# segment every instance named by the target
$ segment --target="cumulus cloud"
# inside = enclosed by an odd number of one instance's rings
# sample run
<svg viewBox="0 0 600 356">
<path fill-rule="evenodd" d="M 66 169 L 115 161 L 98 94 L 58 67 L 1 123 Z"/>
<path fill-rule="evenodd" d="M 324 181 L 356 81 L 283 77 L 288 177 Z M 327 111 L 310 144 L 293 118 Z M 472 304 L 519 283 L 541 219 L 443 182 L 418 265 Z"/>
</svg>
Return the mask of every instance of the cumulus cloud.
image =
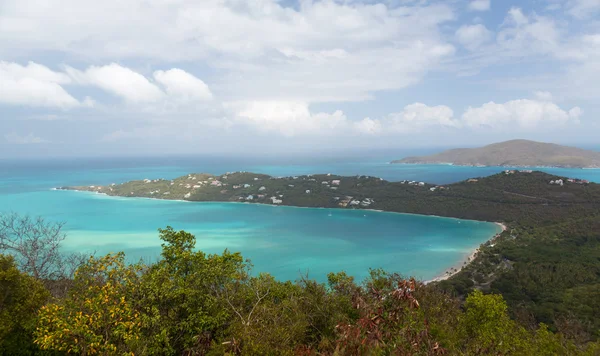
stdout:
<svg viewBox="0 0 600 356">
<path fill-rule="evenodd" d="M 114 95 L 121 97 L 129 102 L 134 103 L 154 102 L 162 98 L 164 94 L 159 88 L 142 75 L 130 69 L 114 63 L 103 66 L 92 66 L 84 71 L 80 71 L 70 67 L 67 68 L 67 73 L 79 84 L 96 86 Z"/>
<path fill-rule="evenodd" d="M 562 109 L 552 102 L 526 99 L 512 100 L 502 104 L 490 102 L 478 107 L 469 107 L 462 116 L 462 120 L 466 126 L 473 128 L 513 129 L 523 129 L 527 130 L 540 127 L 541 128 L 549 126 L 563 125 L 570 122 L 575 123 L 579 122 L 579 118 L 582 114 L 582 110 L 578 106 L 567 111 Z"/>
<path fill-rule="evenodd" d="M 63 73 L 53 71 L 42 65 L 30 61 L 26 66 L 15 63 L 0 61 L 0 103 L 39 107 L 51 107 L 65 109 L 82 106 L 90 106 L 94 104 L 91 99 L 87 98 L 82 102 L 80 102 L 66 91 L 61 85 L 70 83 L 70 78 Z"/>
<path fill-rule="evenodd" d="M 211 100 L 213 96 L 208 86 L 203 81 L 188 73 L 180 69 L 175 68 L 167 71 L 155 71 L 153 75 L 155 80 L 159 83 L 164 86 L 167 94 L 182 101 L 203 100 Z"/>
<path fill-rule="evenodd" d="M 567 5 L 569 14 L 579 19 L 589 18 L 597 14 L 600 10 L 600 1 L 596 0 L 570 0 Z"/>
<path fill-rule="evenodd" d="M 102 66 L 92 66 L 84 70 L 80 70 L 67 66 L 66 71 L 73 82 L 82 85 L 97 87 L 109 93 L 142 110 L 152 109 L 152 111 L 159 113 L 171 112 L 184 106 L 196 103 L 210 101 L 213 97 L 212 93 L 207 84 L 200 79 L 185 71 L 177 68 L 173 68 L 165 71 L 157 70 L 153 74 L 151 79 L 131 69 L 115 63 Z"/>
<path fill-rule="evenodd" d="M 456 31 L 455 35 L 459 43 L 460 43 L 466 48 L 470 50 L 474 50 L 478 48 L 483 44 L 487 42 L 491 39 L 491 33 L 484 25 L 480 24 L 474 25 L 463 25 Z"/>
<path fill-rule="evenodd" d="M 186 0 L 149 2 L 145 0 L 108 0 L 100 2 L 89 0 L 49 0 L 42 4 L 35 0 L 13 1 L 0 12 L 0 55 L 12 48 L 20 53 L 29 49 L 65 52 L 69 55 L 106 61 L 144 58 L 167 63 L 180 61 L 203 62 L 206 66 L 220 71 L 218 87 L 223 88 L 230 101 L 283 99 L 304 102 L 357 100 L 371 98 L 375 91 L 403 88 L 417 82 L 455 51 L 444 39 L 439 27 L 456 17 L 452 6 L 444 3 L 410 2 L 392 6 L 376 3 L 328 1 L 300 1 L 296 7 L 278 0 L 250 1 L 246 2 L 213 0 L 198 1 Z M 132 101 L 144 101 L 158 94 L 139 78 L 134 81 L 143 89 L 139 94 L 102 83 L 105 88 Z M 96 73 L 114 74 L 119 67 L 97 67 Z M 68 12 L 54 11 L 48 16 L 50 10 L 68 8 Z"/>
<path fill-rule="evenodd" d="M 452 109 L 444 105 L 434 106 L 429 106 L 422 103 L 416 103 L 405 106 L 402 111 L 389 114 L 385 117 L 381 119 L 374 120 L 370 118 L 366 118 L 354 124 L 354 129 L 361 133 L 372 134 L 401 134 L 422 132 L 428 129 L 451 128 L 457 128 L 461 126 L 461 123 L 453 119 L 454 114 Z"/>
<path fill-rule="evenodd" d="M 14 132 L 12 132 L 4 135 L 5 142 L 11 144 L 34 144 L 47 143 L 50 142 L 46 140 L 37 136 L 32 133 L 22 136 Z"/>
<path fill-rule="evenodd" d="M 248 124 L 263 132 L 278 132 L 288 137 L 303 134 L 326 134 L 329 130 L 337 128 L 345 128 L 347 124 L 347 119 L 344 113 L 338 110 L 332 113 L 311 113 L 307 104 L 299 102 L 273 101 L 255 101 L 251 102 L 229 104 L 229 107 L 235 110 L 240 123 Z"/>
<path fill-rule="evenodd" d="M 468 8 L 469 10 L 474 11 L 486 11 L 490 10 L 491 6 L 491 0 L 474 0 L 469 3 Z"/>
</svg>

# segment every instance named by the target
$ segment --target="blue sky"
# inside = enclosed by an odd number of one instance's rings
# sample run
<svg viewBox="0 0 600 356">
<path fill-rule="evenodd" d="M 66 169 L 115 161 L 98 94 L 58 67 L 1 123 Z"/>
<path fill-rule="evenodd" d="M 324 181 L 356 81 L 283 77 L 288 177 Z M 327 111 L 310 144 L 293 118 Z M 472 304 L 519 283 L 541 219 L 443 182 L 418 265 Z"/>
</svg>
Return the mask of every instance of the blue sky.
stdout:
<svg viewBox="0 0 600 356">
<path fill-rule="evenodd" d="M 600 0 L 443 0 L 391 0 L 387 1 L 329 0 L 278 1 L 274 0 L 128 0 L 0 0 L 0 157 L 165 154 L 253 154 L 440 146 L 471 146 L 517 138 L 523 138 L 586 146 L 600 143 Z"/>
</svg>

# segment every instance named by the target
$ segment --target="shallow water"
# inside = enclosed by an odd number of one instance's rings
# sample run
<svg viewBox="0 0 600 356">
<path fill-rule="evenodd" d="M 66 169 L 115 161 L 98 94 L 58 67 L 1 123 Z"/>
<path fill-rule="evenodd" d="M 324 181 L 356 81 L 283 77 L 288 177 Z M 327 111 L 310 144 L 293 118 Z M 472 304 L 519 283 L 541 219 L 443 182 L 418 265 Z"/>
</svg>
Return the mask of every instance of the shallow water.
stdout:
<svg viewBox="0 0 600 356">
<path fill-rule="evenodd" d="M 172 178 L 191 172 L 223 173 L 227 171 L 245 170 L 276 175 L 294 175 L 308 173 L 364 174 L 383 177 L 390 180 L 411 179 L 439 183 L 446 183 L 474 176 L 482 176 L 498 172 L 502 168 L 488 168 L 423 165 L 390 165 L 384 162 L 331 162 L 304 164 L 264 164 L 230 161 L 166 161 L 143 159 L 129 161 L 85 160 L 47 162 L 0 162 L 0 210 L 40 215 L 52 220 L 65 221 L 68 234 L 64 249 L 91 252 L 101 254 L 124 250 L 132 261 L 141 258 L 148 261 L 156 259 L 160 251 L 157 228 L 169 225 L 192 232 L 197 236 L 197 247 L 209 253 L 220 253 L 226 248 L 232 251 L 239 251 L 252 260 L 256 272 L 269 272 L 281 279 L 297 279 L 302 272 L 323 282 L 328 272 L 343 270 L 360 279 L 366 276 L 369 268 L 379 268 L 425 279 L 433 278 L 460 261 L 476 247 L 499 231 L 499 226 L 488 223 L 433 217 L 356 210 L 314 209 L 231 203 L 197 203 L 109 197 L 98 194 L 68 191 L 52 191 L 51 187 L 80 184 L 104 184 L 144 178 Z M 554 169 L 553 173 L 600 181 L 600 170 L 566 170 Z"/>
</svg>

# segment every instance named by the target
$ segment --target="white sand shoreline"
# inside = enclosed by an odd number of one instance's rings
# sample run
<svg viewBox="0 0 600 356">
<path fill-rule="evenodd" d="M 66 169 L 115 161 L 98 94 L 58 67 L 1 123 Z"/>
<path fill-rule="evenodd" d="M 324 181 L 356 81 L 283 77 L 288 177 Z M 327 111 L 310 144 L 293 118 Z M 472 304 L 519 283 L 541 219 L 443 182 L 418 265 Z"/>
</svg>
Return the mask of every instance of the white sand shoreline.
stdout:
<svg viewBox="0 0 600 356">
<path fill-rule="evenodd" d="M 466 266 L 473 261 L 479 251 L 479 247 L 477 247 L 467 256 L 461 260 L 456 264 L 448 269 L 441 275 L 437 276 L 430 280 L 424 281 L 424 284 L 446 280 L 460 272 Z M 490 240 L 494 239 L 503 232 L 507 230 L 507 226 L 503 223 L 499 222 L 493 222 L 497 225 L 503 230 L 501 232 L 493 236 Z"/>
</svg>

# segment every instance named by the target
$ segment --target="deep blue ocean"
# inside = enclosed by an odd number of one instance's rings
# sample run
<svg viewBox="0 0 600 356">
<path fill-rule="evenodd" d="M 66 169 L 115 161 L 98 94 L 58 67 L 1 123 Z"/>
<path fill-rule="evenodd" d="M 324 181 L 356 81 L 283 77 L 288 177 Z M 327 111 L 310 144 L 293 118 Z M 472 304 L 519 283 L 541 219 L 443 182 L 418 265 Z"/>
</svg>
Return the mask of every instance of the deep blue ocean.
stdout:
<svg viewBox="0 0 600 356">
<path fill-rule="evenodd" d="M 458 263 L 476 247 L 499 231 L 498 226 L 489 223 L 434 217 L 355 210 L 313 209 L 230 203 L 201 203 L 108 197 L 91 193 L 50 190 L 57 186 L 119 183 L 134 179 L 174 178 L 191 172 L 220 174 L 232 171 L 249 171 L 279 176 L 319 173 L 330 173 L 344 175 L 371 175 L 394 181 L 407 179 L 442 184 L 497 173 L 507 168 L 493 167 L 462 167 L 446 165 L 394 165 L 387 163 L 396 157 L 349 159 L 338 158 L 308 159 L 246 159 L 193 157 L 99 158 L 88 159 L 0 160 L 0 212 L 12 211 L 24 214 L 40 215 L 50 220 L 66 222 L 67 239 L 64 244 L 65 249 L 102 254 L 124 250 L 131 261 L 141 258 L 147 261 L 156 259 L 160 251 L 157 229 L 168 225 L 194 233 L 197 237 L 197 247 L 205 252 L 220 253 L 225 249 L 240 252 L 254 263 L 254 272 L 268 272 L 280 279 L 297 279 L 301 273 L 322 281 L 328 272 L 343 270 L 359 279 L 366 276 L 369 268 L 380 268 L 424 279 L 430 279 Z M 562 169 L 541 169 L 555 174 L 600 182 L 600 170 Z"/>
</svg>

